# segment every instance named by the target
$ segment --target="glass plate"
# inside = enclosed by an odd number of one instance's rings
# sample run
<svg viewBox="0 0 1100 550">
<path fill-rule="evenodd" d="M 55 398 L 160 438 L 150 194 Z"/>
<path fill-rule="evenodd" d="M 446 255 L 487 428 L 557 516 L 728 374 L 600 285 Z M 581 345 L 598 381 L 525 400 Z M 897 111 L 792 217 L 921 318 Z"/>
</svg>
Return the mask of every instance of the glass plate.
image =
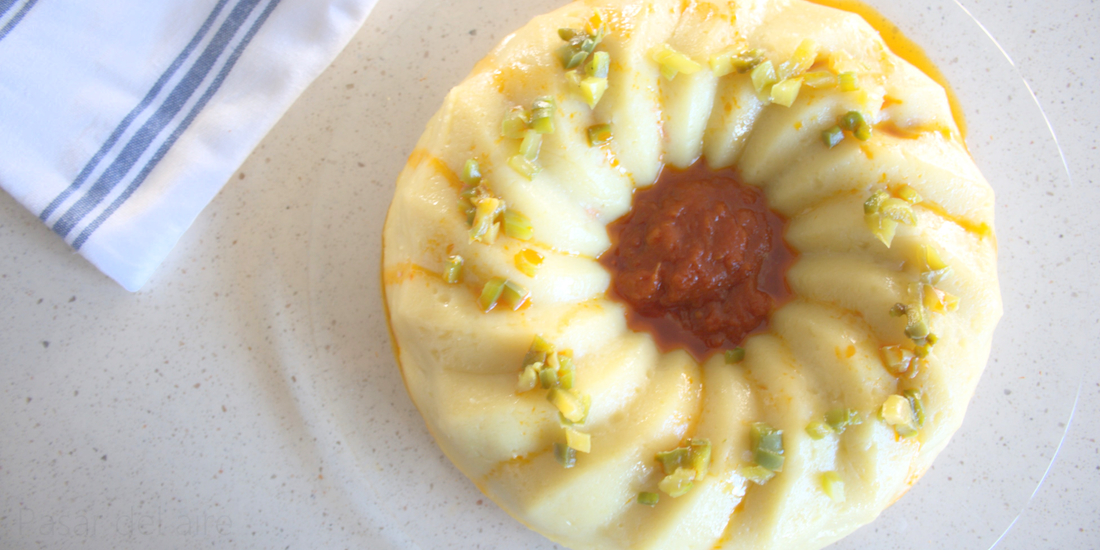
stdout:
<svg viewBox="0 0 1100 550">
<path fill-rule="evenodd" d="M 518 523 L 481 494 L 440 452 L 406 393 L 393 356 L 382 305 L 379 273 L 381 230 L 396 179 L 423 128 L 444 97 L 497 42 L 535 16 L 564 4 L 547 0 L 425 0 L 417 3 L 382 0 L 342 59 L 357 66 L 332 69 L 355 75 L 354 86 L 328 107 L 337 113 L 332 131 L 331 158 L 360 158 L 356 164 L 319 161 L 315 194 L 309 265 L 315 362 L 305 368 L 318 370 L 315 407 L 341 440 L 344 489 L 361 522 L 355 529 L 377 534 L 376 548 L 554 548 L 558 547 Z M 1073 234 L 1071 213 L 1085 210 L 1073 202 L 1069 179 L 1060 152 L 1042 111 L 1009 59 L 961 5 L 945 0 L 916 3 L 875 0 L 869 2 L 921 46 L 953 86 L 967 119 L 971 153 L 996 192 L 999 263 L 1005 314 L 997 330 L 991 359 L 960 431 L 920 482 L 877 520 L 833 546 L 838 549 L 939 547 L 946 549 L 992 548 L 1006 535 L 1043 479 L 1062 440 L 1075 404 L 1084 357 L 1074 344 L 1084 333 L 1074 311 L 1077 298 L 1058 282 L 1077 276 L 1067 264 L 1067 236 Z"/>
</svg>

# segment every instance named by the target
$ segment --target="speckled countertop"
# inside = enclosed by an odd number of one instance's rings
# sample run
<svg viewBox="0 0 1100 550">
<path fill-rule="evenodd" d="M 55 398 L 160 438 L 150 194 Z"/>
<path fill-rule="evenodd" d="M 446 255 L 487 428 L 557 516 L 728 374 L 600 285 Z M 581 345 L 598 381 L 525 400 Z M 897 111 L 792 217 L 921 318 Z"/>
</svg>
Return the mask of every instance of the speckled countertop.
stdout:
<svg viewBox="0 0 1100 550">
<path fill-rule="evenodd" d="M 406 2 L 383 0 L 347 49 L 291 109 L 197 221 L 143 291 L 129 295 L 85 262 L 7 195 L 0 195 L 0 548 L 144 548 L 218 546 L 301 548 L 554 548 L 521 527 L 479 494 L 434 448 L 394 366 L 379 300 L 378 257 L 381 223 L 398 169 L 442 95 L 508 29 L 559 2 L 533 0 L 516 7 L 503 0 Z M 1028 134 L 1012 136 L 1016 147 L 1034 145 L 1035 157 L 982 166 L 997 188 L 1006 314 L 990 366 L 961 434 L 914 492 L 839 547 L 1059 549 L 1100 548 L 1100 376 L 1092 351 L 1100 342 L 1100 298 L 1092 281 L 1100 270 L 1099 204 L 1100 52 L 1100 4 L 1094 0 L 959 1 L 996 40 L 1013 67 L 987 38 L 930 52 L 957 85 L 973 131 L 969 140 L 979 162 L 994 158 L 1003 136 L 980 132 L 1027 121 Z M 901 27 L 936 28 L 938 18 L 957 18 L 963 9 L 946 2 L 934 9 L 908 8 Z M 1064 151 L 1066 171 L 1027 88 L 1033 91 Z M 999 435 L 986 432 L 1014 414 L 1022 419 Z M 1040 185 L 1049 201 L 1027 201 Z M 417 45 L 397 52 L 387 40 Z M 1056 342 L 1034 347 L 1030 334 Z M 411 27 L 423 36 L 395 39 Z M 935 35 L 926 30 L 913 32 L 918 42 Z M 999 182 L 1018 173 L 1017 187 Z M 954 22 L 941 33 L 954 40 Z"/>
</svg>

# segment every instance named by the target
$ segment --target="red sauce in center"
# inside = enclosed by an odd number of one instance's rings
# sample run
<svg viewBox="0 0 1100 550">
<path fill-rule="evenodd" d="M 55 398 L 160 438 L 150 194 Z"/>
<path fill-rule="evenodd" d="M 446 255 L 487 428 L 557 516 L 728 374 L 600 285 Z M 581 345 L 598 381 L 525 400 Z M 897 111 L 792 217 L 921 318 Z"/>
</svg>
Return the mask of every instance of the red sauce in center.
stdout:
<svg viewBox="0 0 1100 550">
<path fill-rule="evenodd" d="M 733 169 L 713 171 L 700 162 L 686 170 L 665 169 L 654 186 L 635 193 L 632 211 L 607 227 L 613 246 L 599 260 L 612 273 L 611 297 L 628 304 L 628 324 L 632 330 L 652 333 L 662 351 L 684 348 L 701 362 L 718 350 L 736 347 L 748 334 L 765 329 L 770 312 L 791 295 L 785 275 L 795 255 L 783 239 L 786 221 L 768 208 L 762 190 L 743 184 Z"/>
</svg>

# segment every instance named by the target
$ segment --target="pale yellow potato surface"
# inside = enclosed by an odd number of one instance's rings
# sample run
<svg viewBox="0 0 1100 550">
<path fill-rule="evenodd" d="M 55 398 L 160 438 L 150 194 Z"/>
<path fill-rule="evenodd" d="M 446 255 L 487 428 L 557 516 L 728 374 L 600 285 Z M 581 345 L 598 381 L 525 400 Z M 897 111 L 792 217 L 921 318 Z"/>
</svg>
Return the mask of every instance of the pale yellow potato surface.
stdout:
<svg viewBox="0 0 1100 550">
<path fill-rule="evenodd" d="M 399 178 L 384 230 L 383 284 L 399 362 L 412 398 L 442 449 L 487 495 L 520 521 L 566 547 L 578 549 L 817 549 L 872 520 L 917 481 L 959 426 L 990 351 L 992 332 L 1001 314 L 993 224 L 994 194 L 969 157 L 941 86 L 889 51 L 875 31 L 857 15 L 800 1 L 594 0 L 574 3 L 536 19 L 503 41 L 446 97 Z M 762 187 L 772 209 L 790 219 L 786 239 L 799 255 L 787 278 L 795 297 L 772 313 L 767 331 L 745 340 L 746 360 L 729 366 L 719 354 L 700 365 L 682 350 L 662 354 L 651 336 L 628 329 L 623 306 L 606 298 L 611 277 L 595 260 L 611 246 L 605 226 L 630 210 L 633 191 L 653 184 L 665 164 L 684 168 L 696 162 L 737 169 L 747 184 Z M 578 392 L 591 397 L 590 415 L 581 429 L 592 436 L 591 454 L 579 453 L 576 468 L 564 469 L 553 459 L 552 444 L 565 440 L 556 410 L 543 390 L 515 391 L 525 352 L 536 334 L 575 355 Z M 714 75 L 708 58 L 729 47 L 760 48 L 778 66 L 808 37 L 820 45 L 816 68 L 859 73 L 859 91 L 802 88 L 792 107 L 776 106 L 755 91 L 748 74 Z M 953 273 L 937 287 L 960 298 L 957 311 L 930 314 L 938 341 L 916 377 L 895 377 L 885 367 L 881 347 L 906 343 L 905 320 L 888 314 L 922 272 L 922 246 L 934 246 Z M 598 48 L 611 54 L 609 90 L 593 110 L 571 89 L 557 56 L 559 27 L 581 28 L 598 7 L 609 21 L 609 33 Z M 531 219 L 535 238 L 524 242 L 503 235 L 492 244 L 470 242 L 458 175 L 469 158 L 477 158 L 491 193 Z M 538 161 L 542 169 L 530 182 L 507 165 L 519 142 L 501 137 L 501 122 L 508 110 L 547 95 L 556 98 L 556 132 L 544 136 Z M 655 508 L 635 503 L 639 491 L 654 491 L 663 474 L 653 455 L 683 445 L 690 438 L 706 438 L 714 445 L 709 475 L 679 499 L 663 495 Z M 916 226 L 901 225 L 890 248 L 877 240 L 864 223 L 863 203 L 872 191 L 906 184 L 920 193 Z M 748 482 L 739 470 L 751 460 L 749 427 L 757 421 L 783 430 L 785 468 L 763 486 Z M 901 438 L 877 414 L 887 397 L 920 388 L 927 421 L 915 437 Z M 531 290 L 530 308 L 482 312 L 476 302 L 485 281 L 502 276 Z M 831 150 L 822 144 L 820 134 L 847 110 L 860 110 L 876 125 L 866 143 L 849 136 Z M 815 441 L 804 428 L 836 407 L 858 409 L 865 423 Z M 649 52 L 666 43 L 704 66 L 695 74 L 664 79 Z M 529 247 L 546 258 L 534 278 L 516 269 L 514 255 Z M 846 499 L 835 503 L 820 489 L 823 472 L 835 472 L 843 479 Z M 611 123 L 615 138 L 604 146 L 589 147 L 585 130 L 598 123 Z M 452 254 L 465 258 L 464 282 L 448 285 L 440 276 Z"/>
</svg>

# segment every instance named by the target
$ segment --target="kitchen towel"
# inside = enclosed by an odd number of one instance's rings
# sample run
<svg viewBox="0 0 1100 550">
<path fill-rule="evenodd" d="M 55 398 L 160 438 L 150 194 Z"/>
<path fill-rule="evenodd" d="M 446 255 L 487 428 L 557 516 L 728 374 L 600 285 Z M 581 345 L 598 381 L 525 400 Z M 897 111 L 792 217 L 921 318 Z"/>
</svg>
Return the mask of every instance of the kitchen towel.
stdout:
<svg viewBox="0 0 1100 550">
<path fill-rule="evenodd" d="M 71 246 L 126 289 L 134 292 L 143 286 L 189 226 L 302 91 L 326 68 L 364 22 L 376 0 L 0 0 L 0 185 Z"/>
</svg>

